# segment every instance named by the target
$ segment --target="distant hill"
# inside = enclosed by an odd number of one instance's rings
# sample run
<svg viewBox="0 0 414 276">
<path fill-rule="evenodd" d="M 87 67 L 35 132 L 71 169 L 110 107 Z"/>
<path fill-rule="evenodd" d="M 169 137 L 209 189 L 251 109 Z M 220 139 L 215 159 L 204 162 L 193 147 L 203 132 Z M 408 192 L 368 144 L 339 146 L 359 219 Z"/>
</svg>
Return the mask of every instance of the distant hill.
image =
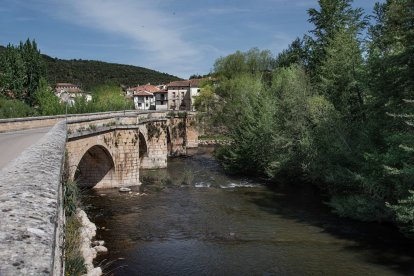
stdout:
<svg viewBox="0 0 414 276">
<path fill-rule="evenodd" d="M 43 55 L 47 70 L 47 78 L 50 84 L 61 82 L 68 82 L 82 85 L 83 90 L 88 90 L 95 86 L 104 83 L 109 82 L 121 85 L 132 86 L 145 84 L 149 83 L 154 84 L 163 84 L 181 79 L 175 76 L 142 67 L 104 62 L 91 60 L 65 60 Z M 0 55 L 6 47 L 0 46 Z"/>
</svg>

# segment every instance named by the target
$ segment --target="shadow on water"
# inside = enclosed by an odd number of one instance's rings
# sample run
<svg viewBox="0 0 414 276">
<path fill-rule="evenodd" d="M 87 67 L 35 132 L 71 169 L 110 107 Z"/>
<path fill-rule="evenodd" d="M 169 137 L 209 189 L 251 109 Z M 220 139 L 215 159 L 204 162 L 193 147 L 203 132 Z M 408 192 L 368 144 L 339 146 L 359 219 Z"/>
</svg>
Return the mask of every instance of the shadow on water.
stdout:
<svg viewBox="0 0 414 276">
<path fill-rule="evenodd" d="M 211 158 L 211 149 L 186 158 L 176 158 L 169 161 L 168 169 L 141 172 L 141 180 L 144 184 L 139 188 L 134 188 L 131 195 L 121 194 L 116 190 L 91 191 L 84 202 L 88 207 L 88 214 L 99 227 L 98 238 L 106 240 L 110 254 L 98 258 L 96 264 L 108 258 L 110 264 L 107 271 L 114 270 L 108 275 L 172 275 L 181 274 L 258 275 L 382 275 L 395 274 L 414 275 L 414 243 L 401 235 L 396 228 L 388 224 L 364 223 L 338 217 L 323 203 L 324 199 L 315 187 L 302 183 L 267 185 L 257 181 L 225 175 L 217 161 Z M 136 197 L 138 193 L 147 195 Z"/>
<path fill-rule="evenodd" d="M 259 198 L 252 195 L 251 202 L 259 206 L 261 210 L 268 212 L 305 225 L 312 225 L 321 228 L 326 233 L 338 239 L 352 241 L 352 245 L 346 245 L 344 249 L 355 252 L 364 252 L 364 261 L 387 267 L 388 268 L 404 275 L 414 275 L 414 241 L 408 239 L 402 235 L 394 225 L 387 223 L 361 222 L 346 218 L 342 218 L 334 214 L 330 208 L 323 202 L 327 199 L 320 195 L 320 190 L 312 185 L 305 183 L 278 183 L 267 187 L 274 192 L 270 194 L 261 194 Z"/>
</svg>

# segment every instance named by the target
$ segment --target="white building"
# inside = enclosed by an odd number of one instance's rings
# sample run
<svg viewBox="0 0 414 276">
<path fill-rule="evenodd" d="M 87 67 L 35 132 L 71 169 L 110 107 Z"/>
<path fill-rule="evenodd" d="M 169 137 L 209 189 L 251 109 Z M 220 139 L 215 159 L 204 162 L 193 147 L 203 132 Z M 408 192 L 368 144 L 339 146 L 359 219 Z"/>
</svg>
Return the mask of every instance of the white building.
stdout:
<svg viewBox="0 0 414 276">
<path fill-rule="evenodd" d="M 175 110 L 194 110 L 193 106 L 195 97 L 199 95 L 200 90 L 199 85 L 200 79 L 191 79 L 193 80 L 176 81 L 172 82 L 167 85 L 168 95 L 168 109 Z"/>
<path fill-rule="evenodd" d="M 144 85 L 130 88 L 127 89 L 127 95 L 133 95 L 134 101 L 135 109 L 140 110 L 155 110 L 156 108 L 155 95 L 153 94 L 161 90 L 158 87 L 153 85 L 147 84 L 148 85 Z"/>
<path fill-rule="evenodd" d="M 140 110 L 146 110 L 155 109 L 155 101 L 154 94 L 146 91 L 138 91 L 133 95 L 134 101 L 135 109 Z"/>
<path fill-rule="evenodd" d="M 92 99 L 92 95 L 88 93 L 83 92 L 80 86 L 74 84 L 68 83 L 57 83 L 55 86 L 55 95 L 60 98 L 61 102 L 67 103 L 67 104 L 71 106 L 75 103 L 75 99 L 79 97 L 84 97 L 87 101 L 91 101 Z"/>
</svg>

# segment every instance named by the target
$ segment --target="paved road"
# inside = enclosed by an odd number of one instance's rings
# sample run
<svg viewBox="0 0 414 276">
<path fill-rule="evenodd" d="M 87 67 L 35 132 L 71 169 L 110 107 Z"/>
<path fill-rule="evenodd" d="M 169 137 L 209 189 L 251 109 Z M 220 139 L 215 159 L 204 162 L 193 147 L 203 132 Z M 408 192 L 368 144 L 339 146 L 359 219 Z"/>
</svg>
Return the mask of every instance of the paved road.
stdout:
<svg viewBox="0 0 414 276">
<path fill-rule="evenodd" d="M 52 128 L 48 127 L 46 128 L 41 128 L 26 130 L 3 133 L 0 133 L 0 170 L 9 162 L 16 158 L 20 154 L 26 149 L 37 142 L 41 138 Z"/>
</svg>

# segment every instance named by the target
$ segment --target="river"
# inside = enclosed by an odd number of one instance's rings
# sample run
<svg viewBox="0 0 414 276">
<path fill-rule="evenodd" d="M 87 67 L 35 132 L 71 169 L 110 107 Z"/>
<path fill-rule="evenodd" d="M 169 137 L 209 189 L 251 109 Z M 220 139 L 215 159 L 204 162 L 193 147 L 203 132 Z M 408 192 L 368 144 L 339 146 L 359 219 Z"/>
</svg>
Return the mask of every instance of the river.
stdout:
<svg viewBox="0 0 414 276">
<path fill-rule="evenodd" d="M 97 258 L 95 264 L 103 266 L 108 275 L 407 275 L 414 274 L 414 244 L 402 236 L 393 226 L 373 223 L 361 223 L 335 216 L 324 203 L 316 189 L 304 184 L 268 186 L 263 182 L 226 175 L 211 155 L 209 148 L 201 148 L 191 157 L 169 159 L 168 169 L 139 172 L 143 186 L 133 189 L 131 194 L 120 193 L 117 189 L 103 190 L 90 190 L 85 193 L 83 202 L 90 218 L 98 227 L 97 238 L 105 240 L 109 253 Z"/>
</svg>

